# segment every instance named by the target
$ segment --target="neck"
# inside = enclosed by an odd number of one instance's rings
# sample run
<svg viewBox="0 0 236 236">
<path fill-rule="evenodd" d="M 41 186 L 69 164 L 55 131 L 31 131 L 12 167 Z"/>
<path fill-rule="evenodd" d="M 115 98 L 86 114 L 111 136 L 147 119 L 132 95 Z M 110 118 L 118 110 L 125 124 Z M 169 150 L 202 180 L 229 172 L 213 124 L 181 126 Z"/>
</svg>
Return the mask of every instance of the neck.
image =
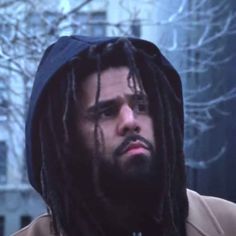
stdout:
<svg viewBox="0 0 236 236">
<path fill-rule="evenodd" d="M 100 223 L 107 233 L 107 235 L 114 235 L 115 231 L 117 235 L 137 236 L 141 236 L 140 232 L 145 232 L 150 231 L 151 228 L 156 230 L 154 232 L 160 232 L 160 226 L 156 216 L 158 208 L 158 199 L 153 197 L 153 198 L 147 196 L 152 196 L 151 193 L 147 193 L 146 198 L 136 196 L 136 198 L 131 199 L 130 195 L 126 200 L 124 195 L 122 196 L 122 200 L 117 198 L 113 199 L 107 199 L 104 195 L 100 197 L 98 201 L 96 199 L 96 205 L 94 210 L 97 219 L 99 219 Z M 149 236 L 151 234 L 142 234 L 142 236 L 147 235 Z"/>
<path fill-rule="evenodd" d="M 149 221 L 153 224 L 158 224 L 153 219 L 158 218 L 160 209 L 161 209 L 163 186 L 159 183 L 159 179 L 154 175 L 139 175 L 135 178 L 120 178 L 120 175 L 113 175 L 113 173 L 106 174 L 104 170 L 105 175 L 101 175 L 97 184 L 98 187 L 95 201 L 98 202 L 99 209 L 95 211 L 100 213 L 99 219 L 103 219 L 102 224 L 116 230 L 128 231 L 129 235 L 133 232 L 140 232 L 149 225 Z M 124 233 L 119 235 L 125 235 Z"/>
</svg>

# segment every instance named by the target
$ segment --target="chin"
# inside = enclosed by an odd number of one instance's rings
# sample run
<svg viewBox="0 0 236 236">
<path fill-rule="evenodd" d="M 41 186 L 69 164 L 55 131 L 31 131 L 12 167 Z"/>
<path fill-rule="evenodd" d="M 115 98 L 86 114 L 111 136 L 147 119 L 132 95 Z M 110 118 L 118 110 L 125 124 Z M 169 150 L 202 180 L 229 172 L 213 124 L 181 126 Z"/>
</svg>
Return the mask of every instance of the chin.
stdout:
<svg viewBox="0 0 236 236">
<path fill-rule="evenodd" d="M 151 157 L 143 154 L 137 154 L 135 155 L 130 156 L 124 160 L 122 160 L 121 167 L 121 169 L 123 173 L 127 178 L 129 175 L 132 176 L 148 174 L 150 172 L 151 162 Z"/>
<path fill-rule="evenodd" d="M 137 154 L 139 155 L 134 155 L 124 158 L 126 156 L 118 157 L 114 163 L 109 162 L 102 159 L 104 161 L 100 163 L 99 174 L 99 178 L 98 176 L 101 191 L 103 192 L 107 199 L 111 199 L 120 202 L 132 202 L 135 200 L 144 199 L 148 196 L 153 195 L 157 188 L 158 190 L 157 183 L 160 179 L 156 175 L 159 173 L 153 165 L 154 156 L 149 156 L 142 154 Z M 139 199 L 136 197 L 139 196 Z"/>
</svg>

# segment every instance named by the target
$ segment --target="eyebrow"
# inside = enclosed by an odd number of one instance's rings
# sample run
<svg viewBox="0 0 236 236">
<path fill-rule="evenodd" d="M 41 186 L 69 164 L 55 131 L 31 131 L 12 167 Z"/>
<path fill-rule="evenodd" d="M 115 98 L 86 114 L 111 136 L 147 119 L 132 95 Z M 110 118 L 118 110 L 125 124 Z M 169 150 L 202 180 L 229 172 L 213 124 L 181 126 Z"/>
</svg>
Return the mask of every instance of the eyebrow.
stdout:
<svg viewBox="0 0 236 236">
<path fill-rule="evenodd" d="M 98 103 L 91 106 L 87 108 L 87 113 L 90 114 L 96 113 L 96 111 L 100 111 L 107 107 L 110 107 L 116 105 L 121 100 L 119 96 L 114 98 L 102 101 L 98 101 Z M 145 99 L 146 102 L 148 100 L 147 95 L 141 92 L 136 94 L 128 95 L 125 96 L 128 101 L 135 101 L 135 99 L 139 100 L 140 99 Z"/>
<path fill-rule="evenodd" d="M 95 113 L 97 112 L 95 111 L 99 111 L 107 107 L 113 106 L 117 101 L 117 98 L 113 98 L 115 99 L 111 99 L 103 101 L 99 101 L 98 103 L 91 106 L 87 109 L 87 112 L 88 114 Z"/>
</svg>

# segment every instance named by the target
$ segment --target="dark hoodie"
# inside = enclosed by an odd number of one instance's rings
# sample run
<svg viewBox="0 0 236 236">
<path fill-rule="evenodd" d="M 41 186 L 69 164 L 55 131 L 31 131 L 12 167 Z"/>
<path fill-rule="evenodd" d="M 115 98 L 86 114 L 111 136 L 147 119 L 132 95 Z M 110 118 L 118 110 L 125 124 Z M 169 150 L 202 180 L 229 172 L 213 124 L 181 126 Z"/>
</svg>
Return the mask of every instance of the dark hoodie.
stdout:
<svg viewBox="0 0 236 236">
<path fill-rule="evenodd" d="M 76 56 L 89 49 L 90 46 L 112 43 L 118 40 L 118 37 L 104 37 L 100 38 L 80 36 L 74 36 L 72 36 L 59 38 L 57 42 L 48 47 L 43 56 L 38 68 L 35 79 L 30 100 L 28 115 L 26 125 L 26 154 L 29 179 L 33 187 L 40 193 L 42 193 L 40 179 L 40 172 L 42 159 L 40 149 L 38 125 L 38 119 L 40 107 L 44 105 L 42 99 L 50 83 L 53 83 L 56 78 L 55 74 L 63 67 L 67 64 Z M 177 111 L 179 116 L 180 124 L 183 133 L 183 116 L 182 95 L 182 91 L 180 77 L 176 71 L 153 43 L 143 40 L 135 38 L 128 38 L 136 48 L 142 49 L 149 54 L 155 55 L 157 65 L 158 65 L 167 78 L 169 83 L 180 102 Z"/>
<path fill-rule="evenodd" d="M 208 235 L 220 235 L 224 234 L 223 229 L 225 230 L 225 235 L 235 235 L 235 231 L 233 221 L 236 210 L 232 204 L 209 197 L 204 198 L 193 192 L 188 192 L 189 205 L 187 199 L 185 181 L 183 155 L 183 105 L 181 83 L 179 75 L 155 45 L 148 41 L 132 38 L 128 38 L 131 43 L 137 48 L 152 56 L 152 65 L 154 62 L 164 75 L 168 88 L 174 96 L 175 101 L 170 108 L 174 110 L 171 121 L 179 126 L 175 130 L 179 139 L 172 138 L 172 143 L 174 143 L 176 154 L 176 160 L 169 154 L 168 161 L 172 161 L 173 167 L 172 171 L 168 177 L 170 188 L 164 196 L 162 218 L 160 218 L 152 217 L 152 222 L 149 222 L 150 218 L 146 219 L 147 227 L 142 232 L 143 236 L 162 235 L 173 235 L 177 236 L 194 235 L 201 235 L 204 231 Z M 33 187 L 42 195 L 42 185 L 40 181 L 40 174 L 42 167 L 42 156 L 40 148 L 39 126 L 40 110 L 48 105 L 44 103 L 44 95 L 51 91 L 57 79 L 61 79 L 62 82 L 64 78 L 58 73 L 76 57 L 81 55 L 93 45 L 100 45 L 110 43 L 114 43 L 120 38 L 114 37 L 95 38 L 76 36 L 72 36 L 61 38 L 47 49 L 38 68 L 31 96 L 26 126 L 26 150 L 29 179 Z M 63 211 L 61 204 L 59 204 L 60 212 L 63 217 L 55 220 L 55 213 L 41 217 L 15 235 L 51 235 L 51 219 L 55 225 L 59 222 L 59 232 L 66 232 L 66 235 L 74 236 L 75 235 L 128 235 L 123 233 L 118 233 L 112 228 L 109 234 L 110 225 L 105 229 L 108 234 L 100 234 L 87 233 L 79 234 L 80 226 L 83 225 L 83 233 L 89 228 L 97 230 L 94 224 L 85 224 L 86 218 L 83 213 L 79 219 L 72 214 L 72 217 L 68 217 L 68 212 Z M 164 137 L 168 135 L 171 128 L 169 120 L 165 121 Z M 155 97 L 158 99 L 153 99 L 154 111 L 159 97 Z M 72 212 L 79 208 L 73 208 L 75 202 L 71 201 Z M 167 149 L 171 149 L 166 137 L 165 138 Z M 225 213 L 222 218 L 222 209 L 226 209 Z M 163 230 L 159 234 L 159 228 L 160 224 Z M 167 97 L 164 89 L 161 94 Z M 139 230 L 133 227 L 132 232 Z M 124 221 L 125 226 L 130 222 Z M 159 78 L 153 77 L 155 82 Z M 68 227 L 74 229 L 68 231 Z M 110 215 L 113 219 L 115 214 Z M 150 104 L 152 102 L 149 97 Z M 51 157 L 50 153 L 47 157 Z"/>
</svg>

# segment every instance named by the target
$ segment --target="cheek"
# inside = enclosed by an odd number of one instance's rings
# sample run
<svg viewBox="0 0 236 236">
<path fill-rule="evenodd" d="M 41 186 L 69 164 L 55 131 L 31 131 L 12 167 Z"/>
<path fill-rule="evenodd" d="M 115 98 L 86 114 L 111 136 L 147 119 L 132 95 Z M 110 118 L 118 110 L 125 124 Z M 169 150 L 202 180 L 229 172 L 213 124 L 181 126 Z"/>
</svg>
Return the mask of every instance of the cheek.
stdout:
<svg viewBox="0 0 236 236">
<path fill-rule="evenodd" d="M 149 117 L 141 117 L 139 123 L 140 121 L 141 127 L 141 135 L 142 135 L 150 141 L 151 141 L 152 144 L 154 144 L 154 128 L 152 119 Z"/>
<path fill-rule="evenodd" d="M 148 123 L 148 129 L 151 136 L 154 137 L 154 128 L 153 123 L 151 118 L 148 118 L 147 125 Z"/>
<path fill-rule="evenodd" d="M 108 139 L 106 138 L 114 138 L 115 134 L 116 127 L 116 123 L 111 120 L 106 120 L 108 121 L 102 122 L 100 124 L 100 129 L 102 130 L 104 137 L 104 138 Z"/>
<path fill-rule="evenodd" d="M 77 130 L 80 135 L 79 135 L 83 140 L 87 147 L 91 149 L 94 147 L 94 124 L 92 124 L 88 122 L 81 122 L 77 124 Z"/>
<path fill-rule="evenodd" d="M 102 133 L 104 142 L 105 152 L 108 154 L 110 154 L 117 145 L 118 142 L 118 138 L 116 134 L 116 127 L 113 122 L 109 121 L 107 121 L 105 122 L 100 124 L 100 126 Z"/>
<path fill-rule="evenodd" d="M 116 138 L 115 137 L 115 127 L 113 122 L 112 122 L 106 121 L 108 122 L 103 122 L 99 124 L 98 131 L 98 139 L 101 143 L 102 139 L 104 141 L 104 145 L 105 151 L 108 155 L 110 153 L 114 150 L 112 150 L 115 145 Z M 77 125 L 78 132 L 80 132 L 82 138 L 86 145 L 89 149 L 94 149 L 95 145 L 95 127 L 94 123 L 86 121 L 84 121 Z"/>
</svg>

